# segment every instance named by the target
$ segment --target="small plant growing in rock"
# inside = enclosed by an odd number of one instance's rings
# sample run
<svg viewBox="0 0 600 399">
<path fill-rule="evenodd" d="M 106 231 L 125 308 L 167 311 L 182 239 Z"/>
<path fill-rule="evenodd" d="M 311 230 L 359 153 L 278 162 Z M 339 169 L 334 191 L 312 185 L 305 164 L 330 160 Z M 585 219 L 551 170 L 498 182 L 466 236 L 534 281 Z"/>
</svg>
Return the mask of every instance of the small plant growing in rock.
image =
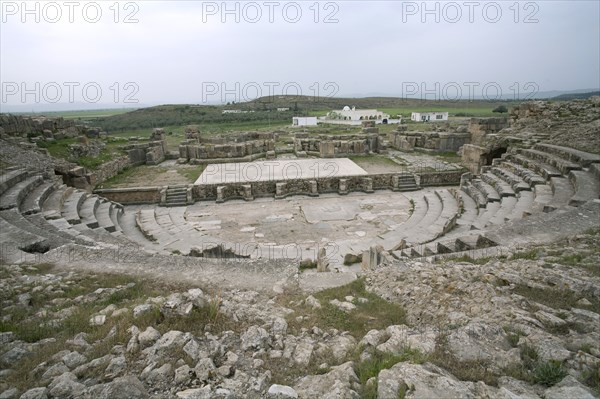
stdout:
<svg viewBox="0 0 600 399">
<path fill-rule="evenodd" d="M 517 329 L 515 329 L 509 326 L 504 326 L 506 327 L 502 327 L 507 334 L 507 339 L 512 348 L 516 348 L 521 337 L 525 335 L 521 330 Z"/>
<path fill-rule="evenodd" d="M 210 300 L 207 305 L 208 315 L 208 319 L 211 323 L 215 323 L 220 315 L 221 297 L 217 295 L 214 295 Z"/>
<path fill-rule="evenodd" d="M 540 364 L 535 368 L 533 376 L 534 382 L 549 387 L 554 385 L 563 379 L 567 374 L 561 362 L 553 360 Z"/>
</svg>

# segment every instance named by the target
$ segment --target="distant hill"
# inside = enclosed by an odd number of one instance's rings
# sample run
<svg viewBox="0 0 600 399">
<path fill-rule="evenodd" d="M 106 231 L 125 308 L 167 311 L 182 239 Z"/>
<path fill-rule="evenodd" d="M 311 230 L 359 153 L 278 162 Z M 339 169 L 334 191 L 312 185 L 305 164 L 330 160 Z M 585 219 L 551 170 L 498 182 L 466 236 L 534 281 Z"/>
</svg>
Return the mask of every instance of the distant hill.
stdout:
<svg viewBox="0 0 600 399">
<path fill-rule="evenodd" d="M 291 121 L 292 116 L 302 116 L 311 113 L 341 109 L 345 106 L 355 107 L 359 109 L 403 110 L 405 112 L 412 109 L 433 110 L 447 109 L 451 112 L 480 108 L 492 109 L 501 104 L 511 107 L 519 102 L 499 101 L 493 102 L 481 100 L 473 101 L 440 101 L 398 98 L 398 97 L 335 98 L 323 97 L 318 98 L 307 96 L 271 96 L 256 99 L 248 102 L 223 105 L 198 105 L 186 104 L 164 105 L 138 109 L 130 112 L 94 119 L 94 124 L 108 131 L 118 131 L 167 126 L 210 123 L 232 123 L 262 121 Z M 232 110 L 249 111 L 244 113 L 223 113 L 224 110 Z M 289 108 L 288 111 L 278 112 L 276 108 Z"/>
<path fill-rule="evenodd" d="M 503 101 L 494 101 L 478 100 L 470 101 L 466 100 L 456 101 L 447 101 L 425 100 L 409 98 L 391 97 L 370 97 L 352 98 L 330 97 L 290 96 L 272 96 L 268 97 L 264 97 L 241 104 L 240 107 L 246 107 L 255 109 L 263 107 L 277 108 L 284 107 L 296 108 L 300 110 L 320 111 L 341 109 L 345 106 L 355 107 L 359 109 L 408 108 L 461 108 L 494 107 L 500 104 L 516 104 L 519 102 Z"/>
<path fill-rule="evenodd" d="M 600 96 L 600 91 L 590 91 L 592 92 L 580 93 L 573 93 L 560 95 L 552 98 L 552 100 L 567 101 L 577 99 L 585 99 L 589 98 L 593 96 Z"/>
</svg>

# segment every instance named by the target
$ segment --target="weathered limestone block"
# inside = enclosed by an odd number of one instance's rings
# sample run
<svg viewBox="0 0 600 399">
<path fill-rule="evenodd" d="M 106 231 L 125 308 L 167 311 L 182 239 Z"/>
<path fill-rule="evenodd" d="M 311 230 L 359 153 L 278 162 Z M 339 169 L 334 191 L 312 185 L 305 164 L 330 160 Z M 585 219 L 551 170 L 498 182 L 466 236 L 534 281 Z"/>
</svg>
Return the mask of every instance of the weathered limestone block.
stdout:
<svg viewBox="0 0 600 399">
<path fill-rule="evenodd" d="M 379 245 L 374 245 L 369 248 L 369 250 L 364 252 L 362 258 L 361 268 L 364 270 L 369 270 L 374 268 L 380 264 L 383 258 L 382 253 L 384 248 Z"/>
<path fill-rule="evenodd" d="M 316 180 L 312 180 L 309 182 L 310 188 L 310 196 L 319 196 L 318 189 L 317 181 Z"/>
<path fill-rule="evenodd" d="M 329 261 L 327 258 L 326 253 L 326 249 L 323 247 L 319 250 L 317 260 L 317 272 L 324 272 L 328 271 Z"/>
<path fill-rule="evenodd" d="M 339 188 L 338 192 L 340 195 L 344 195 L 348 194 L 347 183 L 347 179 L 340 179 L 339 182 Z"/>
<path fill-rule="evenodd" d="M 216 201 L 217 203 L 221 203 L 225 202 L 224 196 L 225 186 L 218 186 L 217 189 L 217 197 Z"/>
<path fill-rule="evenodd" d="M 252 194 L 252 185 L 249 184 L 241 186 L 243 187 L 243 196 L 244 200 L 248 201 L 252 201 L 254 198 Z"/>
<path fill-rule="evenodd" d="M 362 179 L 363 187 L 363 191 L 365 191 L 367 193 L 372 193 L 374 192 L 373 187 L 373 179 L 371 178 L 364 178 Z"/>
<path fill-rule="evenodd" d="M 276 199 L 280 199 L 284 198 L 285 194 L 286 184 L 285 182 L 279 182 L 281 183 L 276 183 L 276 192 L 275 197 Z"/>
</svg>

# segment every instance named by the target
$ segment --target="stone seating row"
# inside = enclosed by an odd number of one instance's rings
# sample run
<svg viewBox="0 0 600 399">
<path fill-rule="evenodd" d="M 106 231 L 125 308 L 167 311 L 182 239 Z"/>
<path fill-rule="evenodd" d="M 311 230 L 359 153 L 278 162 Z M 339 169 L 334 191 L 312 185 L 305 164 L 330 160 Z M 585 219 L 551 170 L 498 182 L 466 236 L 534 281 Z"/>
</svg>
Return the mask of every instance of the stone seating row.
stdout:
<svg viewBox="0 0 600 399">
<path fill-rule="evenodd" d="M 29 172 L 23 169 L 9 169 L 0 176 L 0 222 L 3 256 L 7 260 L 23 259 L 27 253 L 43 253 L 67 244 L 74 244 L 87 246 L 106 245 L 117 245 L 130 242 L 122 233 L 119 224 L 119 219 L 124 209 L 121 205 L 67 186 L 54 179 L 46 178 L 39 174 Z"/>
<path fill-rule="evenodd" d="M 479 232 L 471 234 L 471 244 L 494 227 L 503 226 L 510 222 L 515 223 L 527 223 L 523 218 L 554 211 L 558 209 L 581 206 L 600 197 L 600 155 L 549 144 L 537 144 L 531 149 L 512 149 L 500 158 L 494 159 L 491 166 L 482 168 L 481 176 L 464 179 L 461 185 L 462 193 L 471 200 L 461 202 L 471 215 L 477 215 L 472 221 L 470 228 Z M 419 257 L 450 253 L 465 248 L 471 251 L 479 248 L 475 245 L 464 245 L 460 244 L 464 238 L 458 237 L 465 232 L 465 222 L 459 219 L 454 230 L 444 236 L 425 245 L 403 252 L 402 256 Z M 489 245 L 490 241 L 483 240 L 483 245 Z"/>
</svg>

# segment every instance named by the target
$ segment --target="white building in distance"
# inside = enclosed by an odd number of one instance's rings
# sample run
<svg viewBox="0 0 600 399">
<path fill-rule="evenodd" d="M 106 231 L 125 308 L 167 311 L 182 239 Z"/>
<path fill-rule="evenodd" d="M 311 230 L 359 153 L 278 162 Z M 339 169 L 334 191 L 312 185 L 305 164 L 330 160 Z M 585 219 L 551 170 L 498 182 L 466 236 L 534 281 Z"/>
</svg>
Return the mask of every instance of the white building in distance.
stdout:
<svg viewBox="0 0 600 399">
<path fill-rule="evenodd" d="M 411 116 L 411 120 L 417 122 L 433 122 L 448 121 L 448 112 L 412 112 Z"/>
<path fill-rule="evenodd" d="M 345 106 L 342 110 L 334 110 L 328 113 L 326 119 L 328 120 L 351 121 L 364 121 L 368 120 L 381 121 L 384 119 L 389 119 L 391 116 L 375 109 L 360 109 L 358 110 L 354 107 Z"/>
<path fill-rule="evenodd" d="M 292 126 L 294 127 L 305 126 L 317 126 L 317 117 L 293 117 L 293 122 Z"/>
</svg>

